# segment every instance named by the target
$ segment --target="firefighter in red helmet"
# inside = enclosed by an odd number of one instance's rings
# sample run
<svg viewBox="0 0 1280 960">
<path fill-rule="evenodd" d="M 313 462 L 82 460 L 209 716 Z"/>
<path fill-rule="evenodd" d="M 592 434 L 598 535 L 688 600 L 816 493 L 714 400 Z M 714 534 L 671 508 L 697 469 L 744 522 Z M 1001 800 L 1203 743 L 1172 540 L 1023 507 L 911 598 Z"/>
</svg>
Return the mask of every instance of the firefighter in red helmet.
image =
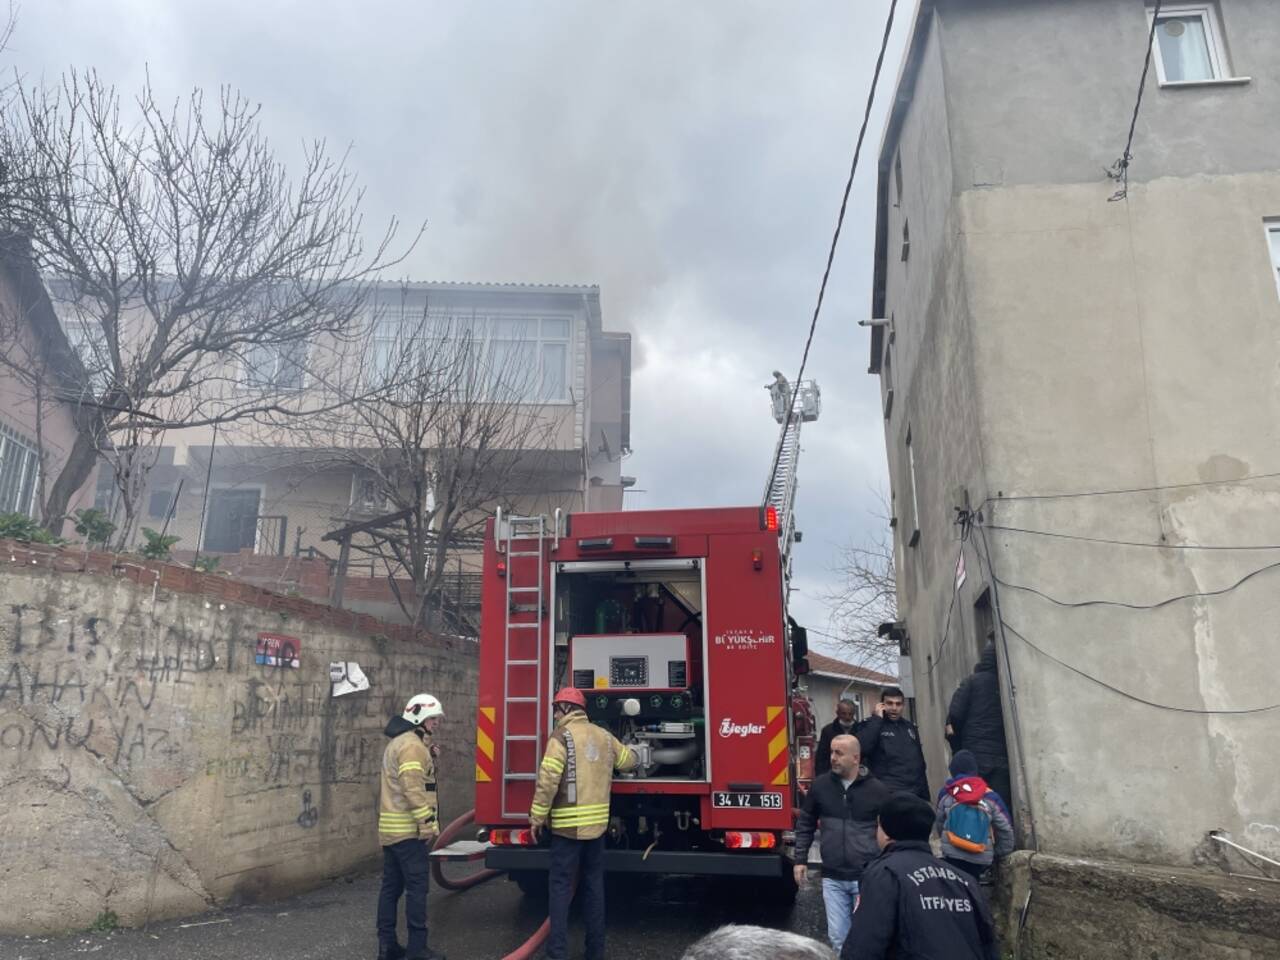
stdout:
<svg viewBox="0 0 1280 960">
<path fill-rule="evenodd" d="M 589 722 L 583 692 L 566 686 L 553 698 L 554 728 L 543 754 L 529 818 L 536 841 L 549 821 L 551 836 L 550 865 L 550 934 L 547 950 L 547 960 L 567 960 L 568 913 L 577 875 L 586 929 L 586 960 L 604 960 L 605 919 L 603 858 L 613 772 L 630 770 L 636 765 L 635 754 L 606 730 Z"/>
</svg>

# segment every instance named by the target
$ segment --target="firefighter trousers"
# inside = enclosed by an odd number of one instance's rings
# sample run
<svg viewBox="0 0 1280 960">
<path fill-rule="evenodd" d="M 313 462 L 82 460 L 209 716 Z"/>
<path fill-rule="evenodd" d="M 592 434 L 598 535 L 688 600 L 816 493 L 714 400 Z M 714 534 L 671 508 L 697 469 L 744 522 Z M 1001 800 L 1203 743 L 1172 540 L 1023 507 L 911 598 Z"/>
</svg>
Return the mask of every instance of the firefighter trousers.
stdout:
<svg viewBox="0 0 1280 960">
<path fill-rule="evenodd" d="M 604 836 L 591 840 L 574 840 L 551 834 L 549 897 L 550 933 L 547 949 L 547 960 L 568 960 L 568 928 L 569 908 L 574 896 L 575 876 L 586 933 L 585 960 L 604 960 L 605 953 Z"/>
<path fill-rule="evenodd" d="M 425 841 L 418 839 L 407 839 L 383 848 L 383 873 L 377 911 L 377 930 L 380 947 L 386 948 L 396 943 L 397 912 L 400 895 L 404 894 L 406 923 L 408 934 L 405 955 L 411 959 L 425 955 L 427 947 L 427 901 L 429 868 L 428 849 Z"/>
</svg>

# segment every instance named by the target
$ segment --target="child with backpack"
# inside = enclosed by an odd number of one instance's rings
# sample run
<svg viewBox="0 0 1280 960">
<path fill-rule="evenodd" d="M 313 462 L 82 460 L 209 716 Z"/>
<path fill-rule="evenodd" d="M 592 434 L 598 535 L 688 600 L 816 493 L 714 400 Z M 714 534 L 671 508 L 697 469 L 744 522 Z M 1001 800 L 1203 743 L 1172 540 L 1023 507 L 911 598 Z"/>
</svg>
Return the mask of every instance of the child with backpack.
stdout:
<svg viewBox="0 0 1280 960">
<path fill-rule="evenodd" d="M 1015 839 L 1009 814 L 1004 801 L 978 774 L 979 768 L 977 758 L 969 750 L 959 750 L 952 758 L 949 769 L 952 775 L 939 793 L 936 809 L 936 828 L 940 836 L 943 859 L 949 864 L 970 874 L 977 880 L 996 858 L 1007 856 L 1015 848 Z"/>
</svg>

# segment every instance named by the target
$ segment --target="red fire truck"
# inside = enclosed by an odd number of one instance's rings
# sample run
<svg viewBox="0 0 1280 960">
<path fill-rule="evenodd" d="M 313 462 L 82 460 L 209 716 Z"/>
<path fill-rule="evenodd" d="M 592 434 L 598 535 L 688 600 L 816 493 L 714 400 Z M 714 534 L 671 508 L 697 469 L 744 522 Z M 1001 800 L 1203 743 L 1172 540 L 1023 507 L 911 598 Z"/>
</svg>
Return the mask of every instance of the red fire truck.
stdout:
<svg viewBox="0 0 1280 960">
<path fill-rule="evenodd" d="M 519 517 L 500 514 L 487 525 L 481 626 L 475 820 L 482 827 L 487 867 L 508 872 L 527 890 L 545 883 L 548 850 L 534 845 L 526 827 L 541 753 L 552 725 L 551 697 L 566 684 L 583 690 L 591 720 L 609 729 L 639 756 L 638 769 L 614 779 L 606 864 L 608 871 L 747 876 L 777 883 L 781 894 L 794 894 L 789 846 L 798 792 L 810 775 L 813 725 L 807 701 L 796 694 L 794 681 L 805 669 L 806 635 L 784 615 L 784 562 L 777 509 L 769 506 Z"/>
</svg>

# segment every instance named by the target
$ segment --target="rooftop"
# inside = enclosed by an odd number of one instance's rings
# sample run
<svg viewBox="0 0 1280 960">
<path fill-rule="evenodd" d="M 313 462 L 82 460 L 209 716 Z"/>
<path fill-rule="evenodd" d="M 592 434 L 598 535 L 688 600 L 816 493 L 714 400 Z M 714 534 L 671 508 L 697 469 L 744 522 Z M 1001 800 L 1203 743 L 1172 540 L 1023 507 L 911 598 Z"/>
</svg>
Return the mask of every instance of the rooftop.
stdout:
<svg viewBox="0 0 1280 960">
<path fill-rule="evenodd" d="M 833 677 L 849 680 L 857 680 L 876 685 L 890 685 L 899 683 L 897 677 L 852 664 L 818 653 L 811 651 L 807 655 L 811 674 Z"/>
</svg>

